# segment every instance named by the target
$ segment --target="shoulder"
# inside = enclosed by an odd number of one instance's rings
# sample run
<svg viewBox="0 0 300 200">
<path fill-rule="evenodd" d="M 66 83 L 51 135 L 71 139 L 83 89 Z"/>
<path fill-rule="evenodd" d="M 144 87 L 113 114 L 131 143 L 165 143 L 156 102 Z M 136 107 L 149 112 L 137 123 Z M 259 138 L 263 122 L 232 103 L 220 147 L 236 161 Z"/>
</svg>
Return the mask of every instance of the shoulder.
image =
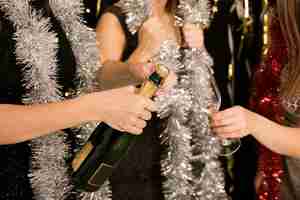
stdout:
<svg viewBox="0 0 300 200">
<path fill-rule="evenodd" d="M 103 30 L 107 31 L 111 30 L 123 33 L 126 32 L 126 28 L 125 17 L 122 13 L 121 9 L 119 7 L 115 6 L 111 6 L 104 11 L 97 24 L 97 33 L 105 31 Z"/>
<path fill-rule="evenodd" d="M 100 21 L 103 20 L 108 20 L 116 22 L 118 22 L 122 25 L 123 22 L 125 22 L 125 15 L 123 13 L 121 8 L 117 6 L 113 5 L 114 6 L 111 6 L 104 10 L 104 11 L 100 19 Z"/>
</svg>

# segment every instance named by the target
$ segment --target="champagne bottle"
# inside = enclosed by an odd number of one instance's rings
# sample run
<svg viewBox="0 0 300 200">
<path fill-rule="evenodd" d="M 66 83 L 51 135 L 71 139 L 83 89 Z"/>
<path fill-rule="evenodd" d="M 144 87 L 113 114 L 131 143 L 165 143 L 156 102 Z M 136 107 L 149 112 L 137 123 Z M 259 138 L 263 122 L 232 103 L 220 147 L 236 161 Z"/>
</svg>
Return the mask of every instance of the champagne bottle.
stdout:
<svg viewBox="0 0 300 200">
<path fill-rule="evenodd" d="M 91 192 L 98 190 L 101 186 L 112 174 L 113 170 L 128 151 L 129 149 L 134 143 L 138 136 L 116 130 L 104 123 L 100 123 L 97 127 L 81 150 L 76 154 L 72 162 L 72 167 L 73 171 L 72 178 L 76 187 L 81 190 Z M 138 94 L 151 98 L 156 92 L 161 84 L 168 74 L 168 70 L 164 66 L 156 65 L 156 71 L 149 76 L 148 80 L 144 82 L 138 92 Z"/>
</svg>

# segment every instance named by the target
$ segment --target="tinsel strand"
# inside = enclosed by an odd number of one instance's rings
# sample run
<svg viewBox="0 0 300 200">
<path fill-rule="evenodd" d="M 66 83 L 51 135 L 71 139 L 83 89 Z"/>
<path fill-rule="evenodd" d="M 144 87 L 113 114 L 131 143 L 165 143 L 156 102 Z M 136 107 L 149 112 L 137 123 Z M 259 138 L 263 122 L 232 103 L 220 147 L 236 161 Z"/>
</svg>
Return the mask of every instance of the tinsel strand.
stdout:
<svg viewBox="0 0 300 200">
<path fill-rule="evenodd" d="M 200 199 L 215 200 L 218 199 L 222 200 L 229 199 L 225 191 L 225 183 L 223 170 L 218 159 L 221 147 L 219 140 L 213 135 L 210 126 L 209 117 L 206 111 L 211 107 L 214 102 L 212 101 L 213 95 L 212 81 L 214 81 L 212 66 L 213 65 L 213 61 L 204 47 L 200 49 L 186 49 L 183 62 L 188 75 L 187 77 L 191 82 L 189 87 L 192 93 L 193 101 L 189 123 L 192 131 L 192 139 L 191 143 L 192 147 L 192 156 L 190 159 L 193 169 L 193 175 L 191 183 L 193 190 L 193 199 Z M 186 23 L 194 24 L 201 28 L 209 26 L 212 16 L 212 11 L 210 7 L 209 1 L 203 0 L 181 0 L 178 9 L 179 16 L 177 24 L 182 25 Z"/>
<path fill-rule="evenodd" d="M 62 99 L 59 89 L 60 86 L 56 83 L 56 53 L 58 42 L 55 34 L 50 32 L 51 26 L 48 19 L 44 19 L 38 12 L 33 10 L 30 5 L 30 1 L 26 0 L 22 1 L 6 1 L 2 0 L 0 3 L 10 20 L 14 23 L 16 30 L 15 34 L 16 46 L 16 51 L 17 61 L 24 65 L 23 71 L 24 77 L 24 85 L 26 90 L 26 94 L 23 99 L 24 104 L 36 104 L 54 102 L 58 101 Z M 64 143 L 65 137 L 63 132 L 48 134 L 50 135 L 36 139 L 31 142 L 32 153 L 31 172 L 29 175 L 33 190 L 36 199 L 47 199 L 52 200 L 63 199 L 71 189 L 67 173 L 67 167 L 65 161 L 65 156 L 68 149 L 68 145 Z"/>
<path fill-rule="evenodd" d="M 166 94 L 158 97 L 156 99 L 159 109 L 158 113 L 160 117 L 165 117 L 169 115 L 167 127 L 165 131 L 161 135 L 162 144 L 165 146 L 165 152 L 162 156 L 161 162 L 162 174 L 166 177 L 166 181 L 163 183 L 164 195 L 167 200 L 187 200 L 192 199 L 192 191 L 190 186 L 190 182 L 192 178 L 192 168 L 189 160 L 191 156 L 191 146 L 190 144 L 192 135 L 190 127 L 186 126 L 190 109 L 192 105 L 192 98 L 187 86 L 182 84 L 182 76 L 185 76 L 184 67 L 179 60 L 181 57 L 179 47 L 175 42 L 169 41 L 165 41 L 162 46 L 158 56 L 153 58 L 153 62 L 161 64 L 167 67 L 171 70 L 177 73 L 179 81 L 177 85 Z"/>
<path fill-rule="evenodd" d="M 217 169 L 220 169 L 217 162 L 210 162 L 206 165 L 207 173 L 202 172 L 198 174 L 202 178 L 198 180 L 194 180 L 195 174 L 192 169 L 192 162 L 197 161 L 197 148 L 192 148 L 191 143 L 198 140 L 192 139 L 195 134 L 195 127 L 190 127 L 189 121 L 193 116 L 191 112 L 193 106 L 194 108 L 193 113 L 207 107 L 198 106 L 199 102 L 195 101 L 195 92 L 200 88 L 196 88 L 195 81 L 201 80 L 196 78 L 195 74 L 200 77 L 206 77 L 208 72 L 202 71 L 198 73 L 175 62 L 178 56 L 173 56 L 173 61 L 168 60 L 168 57 L 160 57 L 163 64 L 177 72 L 179 79 L 178 85 L 165 96 L 169 96 L 168 101 L 164 101 L 165 115 L 169 109 L 171 115 L 166 133 L 162 134 L 162 138 L 167 138 L 165 143 L 168 146 L 167 157 L 162 160 L 163 173 L 168 179 L 164 184 L 166 200 L 173 199 L 196 199 L 200 196 L 209 199 L 213 199 L 213 192 L 219 195 L 218 191 L 211 189 L 213 188 L 222 189 L 221 178 Z M 95 38 L 90 34 L 87 38 L 82 37 L 86 33 L 86 29 L 80 26 L 79 16 L 82 8 L 81 1 L 80 3 L 63 0 L 55 0 L 50 1 L 52 9 L 62 23 L 67 35 L 71 37 L 71 42 L 74 49 L 77 62 L 82 66 L 93 67 L 91 68 L 82 68 L 82 76 L 84 81 L 82 86 L 89 89 L 93 79 L 93 74 L 99 66 L 95 65 L 86 65 L 89 60 L 89 55 L 99 55 L 96 54 L 82 53 L 90 45 L 95 45 Z M 56 147 L 65 147 L 63 142 L 64 138 L 59 138 L 58 142 L 62 142 L 62 144 L 54 143 L 59 134 L 53 134 L 51 140 L 43 140 L 41 146 L 52 146 L 51 155 L 55 155 L 52 165 L 53 169 L 45 163 L 43 172 L 31 180 L 37 179 L 42 185 L 35 184 L 35 190 L 39 190 L 40 194 L 55 199 L 63 199 L 70 186 L 65 172 L 67 168 L 63 158 L 66 152 Z M 82 198 L 96 200 L 109 198 L 110 192 L 109 187 L 104 187 L 98 193 L 84 194 Z M 127 21 L 128 27 L 132 23 L 136 23 L 135 27 L 139 27 L 147 17 L 146 12 L 139 12 L 140 16 L 134 20 Z M 46 188 L 44 184 L 44 180 L 53 179 L 53 177 L 57 177 L 61 178 L 59 184 Z M 94 38 L 94 43 L 87 42 L 88 46 L 82 47 L 80 42 L 92 41 Z M 49 149 L 47 153 L 40 164 L 45 160 L 49 161 Z M 175 54 L 174 48 L 167 48 L 170 55 Z M 93 127 L 89 127 L 87 132 L 81 136 L 85 138 Z M 208 120 L 204 120 L 200 128 L 204 125 L 207 127 Z M 127 13 L 135 13 L 137 9 L 133 11 L 131 6 Z M 201 129 L 204 136 L 209 135 L 204 129 Z M 209 187 L 209 192 L 203 191 L 204 186 Z M 210 179 L 215 180 L 214 185 L 210 184 L 212 181 L 206 181 Z M 146 7 L 141 7 L 142 11 L 147 11 Z M 133 3 L 137 1 L 125 1 L 128 3 Z M 80 59 L 80 55 L 85 55 L 83 59 Z M 90 59 L 95 59 L 99 62 L 96 56 Z M 127 15 L 127 19 L 130 19 L 131 15 Z M 206 144 L 204 145 L 214 145 L 215 143 Z M 203 158 L 212 158 L 209 155 Z M 214 175 L 219 178 L 212 179 Z M 58 149 L 62 154 L 57 154 Z M 202 60 L 199 64 L 203 66 Z M 193 187 L 190 187 L 193 180 Z M 61 183 L 67 183 L 62 186 Z M 164 56 L 162 52 L 160 56 Z M 132 33 L 135 30 L 131 29 Z M 209 140 L 215 142 L 210 138 Z M 40 159 L 41 155 L 37 158 Z M 12 16 L 18 16 L 17 14 Z M 54 172 L 58 173 L 52 174 Z"/>
<path fill-rule="evenodd" d="M 80 16 L 84 12 L 83 8 L 83 0 L 77 1 L 55 0 L 50 0 L 50 4 L 52 9 L 55 14 L 61 22 L 64 29 L 68 34 L 77 63 L 77 71 L 79 83 L 79 93 L 84 93 L 92 91 L 97 87 L 97 82 L 95 82 L 95 77 L 97 70 L 101 67 L 99 50 L 96 45 L 96 35 L 95 31 L 85 26 L 81 20 Z M 109 186 L 108 181 L 97 191 L 92 193 L 88 193 L 84 192 L 81 194 L 82 200 L 110 200 L 112 195 Z M 77 134 L 78 141 L 78 146 L 77 150 L 79 150 L 82 145 L 88 138 L 95 128 L 97 124 L 95 123 L 89 123 L 81 125 L 79 134 Z"/>
<path fill-rule="evenodd" d="M 177 16 L 176 15 L 177 23 L 178 25 L 182 26 L 184 23 L 189 22 L 189 23 L 198 25 L 203 28 L 205 28 L 209 26 L 211 21 L 212 15 L 212 11 L 211 6 L 208 0 L 180 0 L 179 2 Z"/>
<path fill-rule="evenodd" d="M 213 75 L 213 71 L 211 67 L 213 63 L 212 59 L 207 52 L 205 48 L 200 49 L 192 49 L 186 50 L 184 61 L 186 68 L 190 71 L 192 80 L 193 100 L 194 103 L 191 112 L 191 119 L 189 124 L 192 129 L 193 134 L 192 141 L 192 153 L 193 155 L 190 160 L 193 167 L 193 173 L 192 184 L 195 199 L 220 200 L 224 200 L 228 199 L 225 189 L 225 183 L 223 169 L 218 158 L 220 154 L 221 147 L 219 139 L 212 133 L 210 126 L 209 117 L 207 111 L 209 108 L 213 107 L 214 101 L 212 101 L 213 95 L 212 81 L 215 81 Z"/>
<path fill-rule="evenodd" d="M 24 103 L 29 104 L 45 103 L 58 101 L 63 99 L 59 91 L 60 86 L 56 82 L 56 51 L 58 47 L 58 41 L 56 35 L 50 31 L 51 26 L 48 19 L 39 15 L 39 13 L 31 8 L 29 0 L 19 1 L 0 0 L 1 9 L 6 13 L 8 18 L 13 22 L 16 28 L 15 38 L 17 43 L 16 48 L 17 61 L 24 65 L 24 82 L 27 93 L 24 99 Z M 34 193 L 36 199 L 47 199 L 52 200 L 64 199 L 70 192 L 72 185 L 67 174 L 68 168 L 64 159 L 68 157 L 69 147 L 65 142 L 66 137 L 63 131 L 33 140 L 31 145 L 33 153 L 31 171 L 29 175 Z M 89 29 L 81 23 L 80 16 L 83 11 L 82 1 L 50 0 L 49 3 L 54 13 L 61 22 L 71 42 L 78 66 L 77 67 L 79 86 L 79 91 L 84 92 L 91 91 L 95 85 L 93 81 L 96 70 L 100 67 L 99 53 L 96 45 L 95 32 Z M 105 188 L 97 193 L 83 194 L 83 199 L 95 200 L 102 199 L 109 199 L 110 195 L 109 189 Z M 82 132 L 78 135 L 79 141 L 83 142 L 92 132 L 94 125 L 85 125 Z"/>
<path fill-rule="evenodd" d="M 170 42 L 165 42 L 163 45 L 159 54 L 159 60 L 155 57 L 152 61 L 166 66 L 177 73 L 179 81 L 177 85 L 166 94 L 156 98 L 159 108 L 159 116 L 164 117 L 169 116 L 167 128 L 161 136 L 163 143 L 166 147 L 166 152 L 163 154 L 161 163 L 163 175 L 167 178 L 163 185 L 166 200 L 195 199 L 204 199 L 213 200 L 217 199 L 224 200 L 228 198 L 224 188 L 225 184 L 223 170 L 219 161 L 218 156 L 221 148 L 219 140 L 213 136 L 210 129 L 208 115 L 206 111 L 211 105 L 212 90 L 211 79 L 213 79 L 212 60 L 205 49 L 189 49 L 185 51 L 185 56 L 183 60 L 184 65 L 178 63 L 180 55 L 177 47 Z"/>
<path fill-rule="evenodd" d="M 150 0 L 120 0 L 117 4 L 116 2 L 116 6 L 120 7 L 122 11 L 126 16 L 126 20 L 125 21 L 127 25 L 128 29 L 131 33 L 131 34 L 135 34 L 139 29 L 142 25 L 147 19 L 150 14 Z"/>
<path fill-rule="evenodd" d="M 95 81 L 95 77 L 97 70 L 101 67 L 99 50 L 96 45 L 96 35 L 95 31 L 85 25 L 80 16 L 84 13 L 84 8 L 82 0 L 71 1 L 61 0 L 50 0 L 51 9 L 52 9 L 55 15 L 61 22 L 63 27 L 66 32 L 68 37 L 70 40 L 73 52 L 74 52 L 77 63 L 77 67 L 78 81 L 80 80 L 81 92 L 86 92 L 86 90 L 90 91 L 97 86 L 97 82 Z"/>
</svg>

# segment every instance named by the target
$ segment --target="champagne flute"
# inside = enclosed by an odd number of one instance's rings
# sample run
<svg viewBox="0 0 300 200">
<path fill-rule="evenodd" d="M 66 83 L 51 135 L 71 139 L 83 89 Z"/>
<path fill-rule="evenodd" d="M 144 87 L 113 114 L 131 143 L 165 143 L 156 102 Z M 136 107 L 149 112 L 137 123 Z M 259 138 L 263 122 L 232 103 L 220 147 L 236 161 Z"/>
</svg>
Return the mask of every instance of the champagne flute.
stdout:
<svg viewBox="0 0 300 200">
<path fill-rule="evenodd" d="M 220 156 L 230 156 L 237 152 L 241 146 L 241 140 L 239 139 L 221 139 L 221 143 L 222 147 L 220 154 Z M 221 94 L 217 85 L 216 82 L 215 78 L 212 76 L 211 75 L 210 81 L 211 89 L 212 87 L 212 92 L 213 94 L 211 99 L 212 103 L 211 111 L 209 112 L 218 112 L 221 106 Z"/>
</svg>

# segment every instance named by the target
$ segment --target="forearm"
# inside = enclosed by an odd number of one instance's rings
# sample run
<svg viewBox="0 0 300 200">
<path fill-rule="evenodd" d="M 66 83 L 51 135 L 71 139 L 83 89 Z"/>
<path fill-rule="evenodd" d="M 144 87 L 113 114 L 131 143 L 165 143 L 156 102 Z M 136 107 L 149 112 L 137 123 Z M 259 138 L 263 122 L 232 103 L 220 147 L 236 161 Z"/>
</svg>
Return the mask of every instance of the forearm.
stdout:
<svg viewBox="0 0 300 200">
<path fill-rule="evenodd" d="M 97 80 L 99 83 L 101 89 L 104 90 L 112 89 L 126 86 L 131 85 L 136 85 L 142 82 L 142 79 L 141 79 L 133 74 L 130 69 L 130 64 L 128 63 L 123 62 L 119 61 L 108 61 L 104 63 L 102 68 L 97 72 Z"/>
<path fill-rule="evenodd" d="M 103 63 L 103 67 L 97 72 L 97 80 L 99 83 L 101 89 L 104 90 L 112 89 L 131 85 L 137 85 L 143 82 L 143 80 L 147 77 L 142 77 L 141 73 L 137 73 L 133 66 L 134 65 L 136 65 L 146 63 L 150 60 L 150 56 L 146 53 L 143 51 L 141 47 L 139 47 L 134 51 L 126 62 L 118 61 L 108 60 Z"/>
<path fill-rule="evenodd" d="M 292 128 L 280 125 L 263 117 L 258 115 L 259 120 L 256 120 L 260 123 L 254 128 L 253 135 L 259 142 L 263 144 L 271 150 L 280 154 L 296 157 L 300 157 L 300 144 L 299 146 L 300 138 L 300 128 Z"/>
<path fill-rule="evenodd" d="M 128 59 L 128 63 L 145 63 L 149 62 L 152 58 L 153 57 L 153 53 L 151 49 L 147 48 L 145 45 L 142 45 L 138 46 L 135 50 L 130 56 Z"/>
<path fill-rule="evenodd" d="M 89 118 L 86 106 L 82 101 L 78 99 L 70 100 L 60 103 L 56 103 L 37 105 L 30 105 L 26 106 L 20 105 L 6 105 L 4 104 L 0 105 L 0 114 L 1 118 L 0 123 L 0 144 L 8 144 L 20 142 L 45 135 L 52 132 L 77 125 L 81 123 L 89 120 Z"/>
</svg>

